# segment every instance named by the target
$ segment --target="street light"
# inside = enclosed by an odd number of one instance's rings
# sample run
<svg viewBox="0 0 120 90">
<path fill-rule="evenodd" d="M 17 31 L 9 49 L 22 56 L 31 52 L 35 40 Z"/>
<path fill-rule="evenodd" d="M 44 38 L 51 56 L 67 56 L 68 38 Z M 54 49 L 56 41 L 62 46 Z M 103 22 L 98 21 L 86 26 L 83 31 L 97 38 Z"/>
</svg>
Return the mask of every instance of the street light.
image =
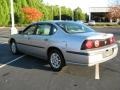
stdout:
<svg viewBox="0 0 120 90">
<path fill-rule="evenodd" d="M 61 20 L 61 6 L 59 6 L 59 20 Z"/>
<path fill-rule="evenodd" d="M 74 9 L 72 9 L 72 19 L 74 22 Z"/>
<path fill-rule="evenodd" d="M 54 8 L 53 10 L 53 5 L 51 6 L 52 8 L 52 19 L 54 20 L 53 12 Z"/>
<path fill-rule="evenodd" d="M 13 34 L 17 34 L 18 32 L 16 28 L 15 29 L 15 24 L 14 20 L 15 22 L 14 15 L 14 9 L 13 4 L 13 0 L 10 0 L 11 12 L 11 20 L 12 24 L 11 31 L 11 36 Z"/>
</svg>

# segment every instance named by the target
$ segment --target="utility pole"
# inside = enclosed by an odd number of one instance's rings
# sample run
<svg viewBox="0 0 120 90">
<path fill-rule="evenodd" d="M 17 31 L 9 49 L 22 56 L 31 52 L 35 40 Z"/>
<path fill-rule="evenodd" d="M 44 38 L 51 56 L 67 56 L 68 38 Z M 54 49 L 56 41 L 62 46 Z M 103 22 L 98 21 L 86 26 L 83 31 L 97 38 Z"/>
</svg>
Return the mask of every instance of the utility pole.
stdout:
<svg viewBox="0 0 120 90">
<path fill-rule="evenodd" d="M 14 11 L 13 0 L 10 0 L 10 4 L 11 8 L 10 7 L 11 11 L 11 20 L 12 24 L 11 31 L 11 36 L 13 34 L 17 34 L 18 32 L 16 28 L 15 27 L 15 22 L 14 15 Z"/>
<path fill-rule="evenodd" d="M 74 10 L 72 10 L 72 19 L 74 22 Z"/>
<path fill-rule="evenodd" d="M 52 4 L 52 18 L 54 21 L 54 8 Z"/>
<path fill-rule="evenodd" d="M 59 20 L 61 20 L 61 6 L 59 6 Z"/>
</svg>

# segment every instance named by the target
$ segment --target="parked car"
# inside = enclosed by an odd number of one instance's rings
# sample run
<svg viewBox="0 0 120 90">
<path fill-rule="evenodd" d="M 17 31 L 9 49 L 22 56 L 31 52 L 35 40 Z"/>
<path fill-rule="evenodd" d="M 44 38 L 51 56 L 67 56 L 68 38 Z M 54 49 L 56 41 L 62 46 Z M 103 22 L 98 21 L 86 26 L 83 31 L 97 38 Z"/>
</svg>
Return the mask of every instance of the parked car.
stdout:
<svg viewBox="0 0 120 90">
<path fill-rule="evenodd" d="M 11 35 L 11 36 L 9 40 L 10 47 L 13 54 L 18 54 L 16 53 L 20 52 L 34 56 L 48 61 L 52 69 L 52 70 L 57 71 L 61 70 L 66 64 L 81 64 L 89 66 L 92 66 L 98 63 L 101 63 L 109 60 L 113 58 L 117 55 L 118 49 L 118 47 L 115 41 L 114 35 L 112 34 L 108 34 L 97 32 L 85 25 L 81 23 L 79 23 L 72 21 L 42 21 L 44 22 L 39 22 L 31 24 L 22 31 L 19 32 L 19 34 Z"/>
<path fill-rule="evenodd" d="M 88 23 L 88 25 L 93 26 L 96 24 L 95 21 L 96 20 L 90 20 Z"/>
<path fill-rule="evenodd" d="M 82 23 L 83 25 L 84 21 L 83 20 L 79 20 L 75 22 Z"/>
<path fill-rule="evenodd" d="M 120 25 L 120 21 L 116 24 Z"/>
</svg>

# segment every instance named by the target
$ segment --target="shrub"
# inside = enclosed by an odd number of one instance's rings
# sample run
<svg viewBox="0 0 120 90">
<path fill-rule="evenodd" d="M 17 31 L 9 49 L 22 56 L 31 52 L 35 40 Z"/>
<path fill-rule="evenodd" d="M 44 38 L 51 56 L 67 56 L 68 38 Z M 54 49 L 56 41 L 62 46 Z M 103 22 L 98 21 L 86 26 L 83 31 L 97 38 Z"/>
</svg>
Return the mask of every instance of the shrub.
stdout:
<svg viewBox="0 0 120 90">
<path fill-rule="evenodd" d="M 118 25 L 120 25 L 120 21 L 119 20 Z"/>
<path fill-rule="evenodd" d="M 26 18 L 29 22 L 33 22 L 38 21 L 42 18 L 43 14 L 38 10 L 35 8 L 27 7 L 23 7 L 25 8 L 22 8 L 23 13 L 24 13 Z"/>
</svg>

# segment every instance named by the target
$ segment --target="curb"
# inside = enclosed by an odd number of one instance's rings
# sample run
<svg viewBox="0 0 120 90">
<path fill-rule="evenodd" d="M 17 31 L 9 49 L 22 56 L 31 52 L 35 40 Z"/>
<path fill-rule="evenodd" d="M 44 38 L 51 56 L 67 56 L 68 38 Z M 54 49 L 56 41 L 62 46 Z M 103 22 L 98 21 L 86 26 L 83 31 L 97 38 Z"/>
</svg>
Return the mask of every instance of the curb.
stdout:
<svg viewBox="0 0 120 90">
<path fill-rule="evenodd" d="M 9 38 L 9 36 L 0 36 L 0 37 L 5 38 Z"/>
</svg>

